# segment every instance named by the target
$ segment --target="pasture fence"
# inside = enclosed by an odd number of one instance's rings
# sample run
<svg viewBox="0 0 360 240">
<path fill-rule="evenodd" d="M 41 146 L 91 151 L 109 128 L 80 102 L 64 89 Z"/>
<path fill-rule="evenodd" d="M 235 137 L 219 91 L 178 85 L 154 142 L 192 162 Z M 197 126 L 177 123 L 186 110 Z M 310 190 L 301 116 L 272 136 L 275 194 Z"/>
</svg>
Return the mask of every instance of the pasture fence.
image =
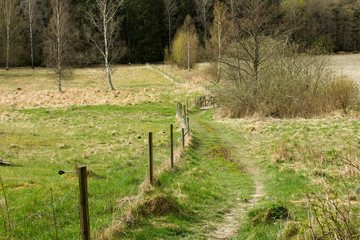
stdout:
<svg viewBox="0 0 360 240">
<path fill-rule="evenodd" d="M 141 161 L 135 165 L 128 162 L 114 168 L 110 168 L 103 174 L 94 173 L 87 166 L 80 166 L 74 171 L 58 171 L 59 175 L 51 177 L 46 184 L 26 195 L 11 207 L 8 201 L 7 192 L 1 179 L 3 197 L 7 200 L 2 203 L 0 197 L 0 215 L 3 223 L 0 227 L 0 239 L 94 239 L 104 230 L 108 228 L 115 220 L 121 219 L 121 214 L 125 212 L 126 205 L 123 200 L 139 193 L 139 185 L 142 181 L 143 177 L 147 175 L 145 169 L 148 168 L 149 184 L 154 184 L 154 170 L 164 164 L 164 160 L 154 158 L 153 132 L 149 132 L 148 139 L 148 153 L 149 163 Z M 181 132 L 181 146 L 180 150 L 185 149 L 185 138 L 190 136 L 189 104 L 184 105 L 178 102 L 176 114 L 180 124 Z M 174 159 L 174 124 L 171 123 L 169 141 L 170 153 L 168 165 L 173 169 L 175 164 Z M 44 200 L 46 196 L 50 196 L 48 202 Z"/>
</svg>

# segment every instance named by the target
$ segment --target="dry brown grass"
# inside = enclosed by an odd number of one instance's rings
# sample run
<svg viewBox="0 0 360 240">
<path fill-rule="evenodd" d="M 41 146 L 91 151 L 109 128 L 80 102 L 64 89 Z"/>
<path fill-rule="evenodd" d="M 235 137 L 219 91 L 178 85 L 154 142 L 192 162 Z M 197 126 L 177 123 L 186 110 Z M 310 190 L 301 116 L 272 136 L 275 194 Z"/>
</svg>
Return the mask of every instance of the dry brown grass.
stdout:
<svg viewBox="0 0 360 240">
<path fill-rule="evenodd" d="M 62 92 L 51 90 L 45 90 L 33 91 L 23 90 L 14 92 L 2 91 L 0 97 L 0 107 L 10 106 L 16 108 L 27 108 L 50 107 L 72 106 L 75 105 L 100 105 L 104 104 L 123 105 L 130 105 L 137 104 L 148 101 L 157 102 L 160 100 L 160 92 L 158 88 L 135 90 L 131 89 L 111 91 L 96 89 L 98 88 L 87 88 L 83 89 L 73 89 L 65 90 Z"/>
<path fill-rule="evenodd" d="M 117 90 L 113 91 L 108 90 L 107 82 L 104 77 L 104 73 L 101 68 L 95 68 L 73 69 L 71 79 L 63 81 L 63 92 L 56 91 L 56 79 L 51 69 L 40 69 L 32 70 L 24 68 L 13 69 L 8 72 L 0 70 L 0 109 L 7 108 L 27 108 L 56 107 L 80 105 L 101 105 L 105 104 L 118 105 L 132 105 L 147 102 L 158 102 L 165 101 L 168 95 L 176 101 L 181 101 L 181 95 L 189 96 L 202 90 L 200 87 L 190 83 L 186 84 L 177 84 L 164 77 L 159 73 L 150 69 L 145 66 L 119 66 L 114 68 L 113 79 L 113 84 Z M 184 88 L 188 89 L 185 94 Z"/>
<path fill-rule="evenodd" d="M 340 75 L 346 75 L 350 77 L 354 80 L 360 83 L 360 54 L 338 54 L 336 55 L 331 55 L 329 58 L 329 68 L 334 71 Z"/>
</svg>

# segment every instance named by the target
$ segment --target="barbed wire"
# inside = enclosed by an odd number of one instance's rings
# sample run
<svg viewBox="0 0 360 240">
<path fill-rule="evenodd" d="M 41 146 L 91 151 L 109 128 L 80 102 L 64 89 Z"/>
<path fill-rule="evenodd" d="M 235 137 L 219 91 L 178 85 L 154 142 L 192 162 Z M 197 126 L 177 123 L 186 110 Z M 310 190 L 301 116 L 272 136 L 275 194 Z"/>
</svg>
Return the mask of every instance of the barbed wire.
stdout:
<svg viewBox="0 0 360 240">
<path fill-rule="evenodd" d="M 57 224 L 57 225 L 52 226 L 54 227 L 49 228 L 49 230 L 42 235 L 42 237 L 36 239 L 42 239 L 46 236 L 54 229 L 59 226 L 67 219 L 73 215 L 74 213 L 75 212 L 80 210 L 80 207 L 79 206 L 77 207 L 69 213 L 67 213 L 67 215 L 62 218 L 61 219 Z"/>
<path fill-rule="evenodd" d="M 113 221 L 114 219 L 114 212 L 113 210 L 112 215 L 110 221 L 108 221 L 105 225 L 101 226 L 103 229 L 107 229 Z M 99 226 L 99 222 L 98 220 L 95 224 L 94 229 L 95 233 L 94 231 L 94 237 L 97 233 L 98 227 Z M 128 196 L 130 193 L 131 189 L 127 189 L 129 190 L 125 190 L 123 194 L 126 196 Z M 106 211 L 109 207 L 105 209 L 102 212 L 102 213 Z M 114 209 L 118 208 L 115 205 Z M 100 214 L 96 217 L 98 218 L 101 214 Z"/>
<path fill-rule="evenodd" d="M 58 199 L 57 201 L 43 209 L 38 211 L 35 213 L 26 218 L 20 222 L 1 232 L 0 231 L 0 235 L 4 233 L 8 232 L 14 229 L 24 223 L 28 221 L 34 217 L 34 216 L 38 215 L 43 212 L 52 207 L 55 207 L 59 202 L 64 200 L 68 198 L 79 186 L 77 186 L 70 190 L 69 193 L 62 198 Z"/>
<path fill-rule="evenodd" d="M 9 212 L 13 210 L 22 203 L 23 203 L 28 199 L 34 195 L 34 194 L 39 192 L 41 190 L 48 186 L 48 184 L 52 182 L 53 179 L 59 177 L 57 176 L 53 176 L 53 177 L 49 179 L 47 184 L 42 186 L 29 195 L 24 198 L 18 202 L 12 207 L 7 211 Z"/>
</svg>

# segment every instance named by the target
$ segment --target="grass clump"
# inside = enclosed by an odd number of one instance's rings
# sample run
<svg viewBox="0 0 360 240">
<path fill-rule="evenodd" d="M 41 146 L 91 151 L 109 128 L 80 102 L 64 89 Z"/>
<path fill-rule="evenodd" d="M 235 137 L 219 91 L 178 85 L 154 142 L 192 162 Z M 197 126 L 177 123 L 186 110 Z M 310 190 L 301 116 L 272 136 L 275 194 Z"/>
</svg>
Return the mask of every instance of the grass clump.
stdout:
<svg viewBox="0 0 360 240">
<path fill-rule="evenodd" d="M 158 194 L 156 194 L 150 197 L 146 197 L 143 201 L 140 202 L 136 208 L 136 212 L 141 215 L 143 216 L 152 215 L 159 216 L 163 216 L 171 213 L 175 213 L 175 214 L 180 212 L 180 208 L 174 200 L 168 196 L 162 193 Z"/>
<path fill-rule="evenodd" d="M 261 224 L 271 224 L 278 220 L 286 219 L 290 217 L 288 208 L 281 204 L 272 204 L 272 205 L 265 207 L 251 210 L 248 214 L 248 215 L 251 219 L 252 225 L 255 226 Z"/>
</svg>

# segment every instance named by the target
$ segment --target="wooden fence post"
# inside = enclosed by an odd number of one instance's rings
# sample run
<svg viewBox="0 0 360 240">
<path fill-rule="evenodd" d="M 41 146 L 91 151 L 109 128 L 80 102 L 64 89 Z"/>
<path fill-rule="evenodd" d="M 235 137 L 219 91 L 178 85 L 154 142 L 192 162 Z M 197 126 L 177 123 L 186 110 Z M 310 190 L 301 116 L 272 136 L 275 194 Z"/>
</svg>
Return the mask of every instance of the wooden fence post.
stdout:
<svg viewBox="0 0 360 240">
<path fill-rule="evenodd" d="M 179 111 L 179 107 L 177 106 L 179 106 L 177 101 L 176 115 L 176 117 L 178 117 Z"/>
<path fill-rule="evenodd" d="M 183 127 L 182 130 L 182 147 L 185 148 L 185 132 Z"/>
<path fill-rule="evenodd" d="M 189 103 L 187 99 L 186 104 L 186 110 L 188 114 L 189 111 Z"/>
<path fill-rule="evenodd" d="M 182 113 L 182 105 L 183 104 L 179 103 L 179 110 L 180 116 L 178 117 L 182 118 L 183 114 Z"/>
<path fill-rule="evenodd" d="M 89 216 L 88 197 L 88 192 L 87 175 L 87 171 L 86 166 L 78 167 L 79 187 L 80 193 L 79 197 L 80 209 L 80 218 L 81 234 L 82 240 L 90 240 L 90 220 Z"/>
<path fill-rule="evenodd" d="M 152 132 L 149 132 L 149 176 L 150 184 L 153 184 L 153 145 Z"/>
<path fill-rule="evenodd" d="M 172 170 L 174 167 L 174 149 L 173 134 L 173 124 L 171 124 L 170 127 L 170 143 L 171 141 L 170 148 L 170 163 Z"/>
<path fill-rule="evenodd" d="M 190 134 L 190 127 L 189 118 L 187 118 L 187 133 Z"/>
</svg>

